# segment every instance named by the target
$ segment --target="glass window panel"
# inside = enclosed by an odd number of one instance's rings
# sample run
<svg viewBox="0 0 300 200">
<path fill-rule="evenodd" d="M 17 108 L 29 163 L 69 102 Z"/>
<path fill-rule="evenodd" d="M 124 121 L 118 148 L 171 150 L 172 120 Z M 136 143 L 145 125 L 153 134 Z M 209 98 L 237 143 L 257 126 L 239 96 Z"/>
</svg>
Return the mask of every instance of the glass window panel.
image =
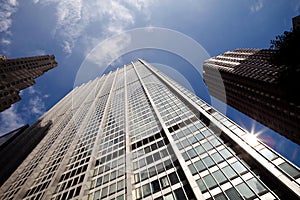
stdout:
<svg viewBox="0 0 300 200">
<path fill-rule="evenodd" d="M 197 173 L 197 171 L 195 167 L 194 168 L 193 164 L 191 164 L 188 166 L 190 170 L 193 175 Z"/>
<path fill-rule="evenodd" d="M 109 193 L 112 194 L 116 192 L 116 183 L 114 183 L 110 185 Z"/>
<path fill-rule="evenodd" d="M 101 196 L 102 198 L 107 196 L 108 192 L 108 187 L 106 187 L 102 189 L 102 193 Z"/>
<path fill-rule="evenodd" d="M 210 188 L 214 187 L 218 184 L 217 183 L 210 174 L 205 176 L 204 175 L 203 179 L 209 189 Z"/>
<path fill-rule="evenodd" d="M 206 168 L 201 160 L 199 160 L 194 163 L 194 164 L 197 170 L 197 171 L 201 172 L 202 170 L 206 169 Z"/>
<path fill-rule="evenodd" d="M 280 163 L 279 167 L 291 176 L 295 178 L 298 178 L 300 175 L 300 174 L 299 170 L 298 170 L 288 163 L 286 162 L 285 162 L 281 164 Z"/>
<path fill-rule="evenodd" d="M 148 178 L 148 174 L 147 170 L 144 170 L 140 172 L 141 177 L 141 181 L 142 181 Z"/>
<path fill-rule="evenodd" d="M 205 152 L 204 148 L 200 145 L 195 148 L 196 152 L 200 155 Z"/>
<path fill-rule="evenodd" d="M 103 180 L 103 184 L 109 181 L 109 174 L 105 174 L 107 175 L 104 175 Z"/>
<path fill-rule="evenodd" d="M 185 147 L 189 146 L 190 144 L 186 138 L 185 140 L 181 141 L 182 146 Z"/>
<path fill-rule="evenodd" d="M 221 184 L 227 180 L 227 179 L 224 175 L 219 169 L 218 171 L 216 171 L 212 173 L 215 178 L 219 184 Z"/>
<path fill-rule="evenodd" d="M 143 190 L 143 195 L 144 197 L 150 195 L 151 193 L 150 185 L 148 184 L 142 186 Z"/>
<path fill-rule="evenodd" d="M 149 173 L 150 178 L 151 177 L 155 175 L 156 175 L 156 170 L 154 166 L 152 167 L 151 167 L 148 169 Z"/>
<path fill-rule="evenodd" d="M 167 177 L 167 176 L 160 178 L 160 181 L 162 188 L 168 187 L 169 185 L 169 181 Z"/>
<path fill-rule="evenodd" d="M 260 193 L 265 191 L 266 189 L 256 178 L 252 178 L 252 179 L 247 180 L 247 182 L 250 186 L 256 193 Z"/>
<path fill-rule="evenodd" d="M 184 193 L 182 189 L 183 188 L 180 188 L 174 191 L 176 199 L 179 200 L 186 200 L 186 198 Z"/>
<path fill-rule="evenodd" d="M 179 182 L 179 180 L 175 172 L 172 173 L 168 175 L 171 183 L 171 185 L 173 185 Z"/>
<path fill-rule="evenodd" d="M 205 163 L 207 167 L 210 167 L 214 165 L 215 164 L 213 160 L 208 156 L 204 158 L 203 159 L 204 164 Z"/>
<path fill-rule="evenodd" d="M 124 180 L 122 180 L 118 182 L 117 185 L 117 189 L 118 191 L 124 188 L 125 184 L 124 186 Z"/>
<path fill-rule="evenodd" d="M 151 182 L 151 186 L 153 193 L 155 193 L 159 191 L 160 191 L 160 186 L 158 180 L 153 181 Z"/>
<path fill-rule="evenodd" d="M 206 137 L 207 137 L 212 134 L 211 133 L 210 131 L 206 129 L 207 130 L 205 130 L 201 133 Z"/>
<path fill-rule="evenodd" d="M 207 151 L 211 150 L 213 147 L 209 142 L 206 142 L 201 145 L 207 150 L 205 151 Z"/>
<path fill-rule="evenodd" d="M 220 153 L 225 159 L 229 158 L 233 156 L 229 151 L 230 150 L 228 150 L 225 148 L 221 150 Z"/>
<path fill-rule="evenodd" d="M 203 179 L 200 179 L 196 181 L 198 186 L 203 193 L 205 190 L 207 190 L 207 189 L 203 181 L 201 180 Z"/>
<path fill-rule="evenodd" d="M 247 199 L 253 197 L 255 195 L 245 183 L 242 183 L 236 186 L 237 189 L 242 195 L 244 197 Z"/>
<path fill-rule="evenodd" d="M 196 142 L 197 142 L 197 138 L 196 138 L 193 136 L 192 136 L 188 138 L 189 142 L 192 144 Z"/>
<path fill-rule="evenodd" d="M 265 148 L 261 150 L 260 149 L 260 153 L 267 158 L 267 159 L 272 160 L 278 157 L 276 154 L 275 154 L 270 150 L 266 148 Z"/>
<path fill-rule="evenodd" d="M 168 194 L 163 198 L 166 200 L 175 200 L 175 199 L 172 193 Z"/>
<path fill-rule="evenodd" d="M 219 153 L 217 152 L 211 155 L 211 156 L 216 163 L 218 163 L 222 161 L 223 161 L 223 159 Z"/>
<path fill-rule="evenodd" d="M 235 188 L 231 188 L 225 191 L 226 195 L 230 198 L 228 199 L 241 200 L 243 199 L 240 195 L 236 190 Z"/>
<path fill-rule="evenodd" d="M 227 167 L 222 168 L 222 170 L 230 180 L 232 178 L 236 176 L 237 176 L 236 172 L 229 166 L 225 166 Z"/>
<path fill-rule="evenodd" d="M 199 133 L 194 136 L 199 140 L 197 141 L 200 141 L 205 138 L 204 137 L 202 134 L 202 133 Z"/>
<path fill-rule="evenodd" d="M 94 199 L 99 199 L 100 195 L 100 190 L 99 190 L 95 192 L 94 195 Z"/>
<path fill-rule="evenodd" d="M 157 153 L 153 154 L 154 160 L 157 161 L 161 159 L 159 152 L 155 152 Z"/>
<path fill-rule="evenodd" d="M 214 198 L 216 200 L 227 200 L 227 197 L 222 193 L 215 195 Z"/>
<path fill-rule="evenodd" d="M 146 160 L 148 165 L 152 163 L 153 163 L 153 159 L 152 155 L 150 155 L 146 157 Z"/>
<path fill-rule="evenodd" d="M 156 167 L 158 173 L 160 173 L 164 171 L 164 168 L 162 163 L 159 163 Z"/>
<path fill-rule="evenodd" d="M 196 157 L 197 155 L 196 151 L 193 149 L 191 149 L 187 151 L 188 155 L 192 158 Z"/>
<path fill-rule="evenodd" d="M 110 180 L 112 180 L 116 178 L 116 171 L 114 171 L 111 173 Z"/>
<path fill-rule="evenodd" d="M 136 197 L 138 199 L 142 198 L 142 192 L 140 187 L 135 189 Z"/>
<path fill-rule="evenodd" d="M 137 174 L 134 174 L 134 178 L 136 184 L 137 183 L 140 181 L 139 173 L 135 173 Z"/>
<path fill-rule="evenodd" d="M 185 161 L 189 160 L 189 157 L 186 152 L 183 152 L 182 155 Z"/>
<path fill-rule="evenodd" d="M 166 149 L 164 149 L 160 151 L 162 157 L 165 157 L 169 155 Z"/>
<path fill-rule="evenodd" d="M 241 174 L 245 172 L 247 172 L 247 170 L 244 166 L 243 164 L 238 161 L 234 163 L 233 162 L 232 167 L 240 174 Z"/>
<path fill-rule="evenodd" d="M 100 177 L 97 179 L 96 186 L 97 186 L 101 185 L 102 181 L 102 177 Z"/>
<path fill-rule="evenodd" d="M 145 158 L 142 158 L 139 162 L 139 168 L 141 168 L 147 165 L 146 164 Z"/>
</svg>

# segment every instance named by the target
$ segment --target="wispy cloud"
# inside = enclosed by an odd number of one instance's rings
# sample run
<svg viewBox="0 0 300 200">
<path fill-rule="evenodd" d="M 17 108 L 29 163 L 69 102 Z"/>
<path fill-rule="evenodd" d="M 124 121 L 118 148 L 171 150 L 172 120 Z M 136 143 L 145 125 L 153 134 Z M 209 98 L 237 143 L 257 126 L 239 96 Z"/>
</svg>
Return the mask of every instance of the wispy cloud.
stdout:
<svg viewBox="0 0 300 200">
<path fill-rule="evenodd" d="M 154 0 L 150 1 L 146 3 L 138 0 L 120 0 L 94 1 L 72 0 L 66 0 L 62 1 L 54 0 L 33 0 L 34 3 L 47 4 L 49 3 L 56 4 L 56 23 L 55 36 L 63 39 L 61 44 L 64 52 L 70 54 L 74 48 L 79 38 L 87 39 L 89 37 L 86 35 L 89 25 L 92 23 L 101 27 L 101 32 L 99 32 L 99 38 L 103 39 L 114 34 L 120 33 L 136 23 L 135 15 L 132 9 L 133 9 L 144 14 L 146 18 L 150 16 L 149 7 Z"/>
<path fill-rule="evenodd" d="M 43 94 L 43 93 L 32 86 L 22 92 L 24 93 L 28 93 L 30 97 L 30 98 L 26 107 L 23 107 L 23 110 L 28 112 L 30 115 L 34 115 L 36 117 L 40 117 L 46 110 L 45 102 L 44 102 L 47 97 L 48 99 L 49 95 L 47 94 Z"/>
<path fill-rule="evenodd" d="M 12 17 L 12 15 L 16 12 L 18 8 L 18 4 L 17 0 L 2 0 L 0 3 L 0 33 L 4 34 L 3 35 L 1 39 L 0 38 L 0 42 L 1 44 L 6 46 L 11 44 L 11 40 L 6 37 L 12 34 L 10 30 L 11 27 L 13 22 Z M 6 53 L 7 52 L 3 49 L 2 48 L 2 53 Z M 7 36 L 3 37 L 5 35 Z"/>
<path fill-rule="evenodd" d="M 1 40 L 1 44 L 6 45 L 10 45 L 11 44 L 11 40 L 10 40 L 6 38 L 2 38 Z"/>
<path fill-rule="evenodd" d="M 20 127 L 21 126 L 25 124 L 25 123 L 22 117 L 18 115 L 17 108 L 17 106 L 16 105 L 12 105 L 10 108 L 0 113 L 0 135 L 2 135 L 5 133 L 10 132 L 10 131 Z"/>
<path fill-rule="evenodd" d="M 256 12 L 260 11 L 263 7 L 264 5 L 264 1 L 262 0 L 256 0 L 254 4 L 250 7 L 251 12 Z"/>
</svg>

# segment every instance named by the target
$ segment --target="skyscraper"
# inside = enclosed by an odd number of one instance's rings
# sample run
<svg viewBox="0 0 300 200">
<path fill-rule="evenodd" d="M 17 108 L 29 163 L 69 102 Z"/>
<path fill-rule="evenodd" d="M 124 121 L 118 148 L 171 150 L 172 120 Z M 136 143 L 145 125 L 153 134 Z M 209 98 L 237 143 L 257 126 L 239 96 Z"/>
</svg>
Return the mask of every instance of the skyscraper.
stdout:
<svg viewBox="0 0 300 200">
<path fill-rule="evenodd" d="M 48 133 L 40 143 L 1 188 L 1 199 L 154 199 L 158 200 L 166 199 L 276 199 L 281 197 L 296 199 L 300 197 L 300 170 L 284 158 L 265 145 L 196 96 L 141 59 L 124 67 L 77 87 L 40 118 L 41 121 L 37 124 L 40 128 L 51 123 Z"/>
<path fill-rule="evenodd" d="M 13 59 L 9 59 L 4 56 L 0 56 L 0 78 L 1 76 L 0 83 L 0 112 L 8 108 L 14 103 L 20 100 L 19 92 L 24 89 L 35 84 L 35 79 L 43 74 L 47 71 L 57 66 L 54 55 L 47 55 L 43 56 L 39 56 L 20 58 Z"/>
<path fill-rule="evenodd" d="M 300 144 L 300 123 L 300 105 L 298 105 L 287 98 L 286 89 L 280 86 L 280 78 L 284 70 L 284 66 L 276 66 L 269 61 L 276 52 L 275 50 L 241 49 L 236 49 L 238 50 L 225 52 L 224 54 L 211 58 L 205 61 L 203 66 L 204 74 L 203 76 L 211 95 L 219 99 L 222 99 L 224 91 L 217 82 L 215 75 L 216 69 L 221 75 L 224 84 L 226 95 L 226 103 L 266 126 L 297 143 Z"/>
</svg>

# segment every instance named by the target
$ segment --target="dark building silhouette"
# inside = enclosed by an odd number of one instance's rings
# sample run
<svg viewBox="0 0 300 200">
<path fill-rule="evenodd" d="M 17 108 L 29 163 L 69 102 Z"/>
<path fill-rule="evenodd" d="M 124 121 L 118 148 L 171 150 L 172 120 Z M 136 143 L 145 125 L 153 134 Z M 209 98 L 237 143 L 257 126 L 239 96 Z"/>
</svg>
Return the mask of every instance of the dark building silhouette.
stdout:
<svg viewBox="0 0 300 200">
<path fill-rule="evenodd" d="M 297 16 L 292 19 L 293 26 L 293 30 L 299 30 L 300 28 L 300 15 Z"/>
<path fill-rule="evenodd" d="M 43 139 L 2 186 L 0 190 L 0 199 L 6 200 L 11 199 L 19 200 L 40 199 L 63 200 L 68 199 L 97 200 L 101 199 L 116 200 L 154 200 L 255 199 L 300 199 L 300 169 L 257 139 L 250 133 L 240 127 L 202 100 L 143 60 L 139 60 L 75 88 L 44 115 L 38 123 L 32 127 L 31 133 L 38 131 L 34 127 L 52 122 Z"/>
<path fill-rule="evenodd" d="M 46 132 L 49 128 L 49 124 L 42 127 L 37 123 L 33 126 L 29 128 L 29 125 L 25 125 L 4 135 L 0 136 L 0 187 L 4 183 L 30 153 L 46 134 Z"/>
<path fill-rule="evenodd" d="M 34 79 L 42 75 L 47 71 L 57 66 L 54 55 L 45 55 L 43 56 L 39 56 L 9 59 L 4 56 L 0 56 L 0 112 L 8 108 L 14 103 L 20 100 L 19 92 L 24 89 L 36 83 Z"/>
<path fill-rule="evenodd" d="M 281 75 L 284 71 L 284 65 L 280 66 L 275 65 L 270 62 L 273 56 L 277 52 L 274 50 L 243 49 L 237 49 L 237 50 L 225 52 L 224 54 L 211 58 L 205 61 L 203 66 L 204 72 L 204 79 L 207 85 L 211 95 L 219 99 L 222 99 L 224 91 L 219 85 L 214 74 L 217 69 L 221 75 L 225 87 L 226 97 L 226 103 L 231 106 L 247 115 L 266 126 L 297 143 L 300 144 L 300 106 L 287 98 L 287 90 L 279 84 Z M 296 93 L 299 91 L 293 91 Z"/>
</svg>

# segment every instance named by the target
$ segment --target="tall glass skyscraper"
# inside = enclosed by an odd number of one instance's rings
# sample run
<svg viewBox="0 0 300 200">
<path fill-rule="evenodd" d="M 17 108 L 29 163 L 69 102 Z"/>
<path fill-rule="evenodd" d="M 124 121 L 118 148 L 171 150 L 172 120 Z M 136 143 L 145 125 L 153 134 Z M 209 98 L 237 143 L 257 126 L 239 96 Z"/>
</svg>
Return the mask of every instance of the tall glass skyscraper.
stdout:
<svg viewBox="0 0 300 200">
<path fill-rule="evenodd" d="M 300 195 L 300 172 L 298 168 L 268 147 L 199 98 L 142 60 L 139 60 L 126 66 L 80 86 L 73 90 L 42 117 L 32 130 L 38 133 L 39 129 L 47 125 L 51 125 L 46 136 L 1 188 L 1 199 L 83 199 L 87 200 L 98 199 L 153 199 L 157 200 L 188 199 L 298 199 Z"/>
</svg>

